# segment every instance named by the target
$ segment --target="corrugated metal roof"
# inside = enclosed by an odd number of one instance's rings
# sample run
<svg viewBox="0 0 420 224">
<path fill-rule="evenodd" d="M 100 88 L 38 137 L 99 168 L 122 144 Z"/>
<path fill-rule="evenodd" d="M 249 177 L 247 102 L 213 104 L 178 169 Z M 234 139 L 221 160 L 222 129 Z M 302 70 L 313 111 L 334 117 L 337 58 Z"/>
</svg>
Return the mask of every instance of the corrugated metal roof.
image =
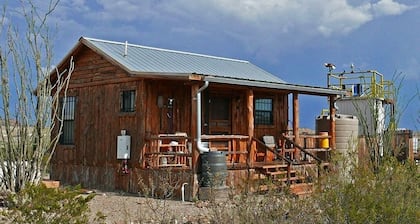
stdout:
<svg viewBox="0 0 420 224">
<path fill-rule="evenodd" d="M 163 49 L 131 44 L 126 44 L 122 42 L 116 42 L 91 38 L 81 37 L 79 42 L 66 56 L 59 64 L 59 67 L 66 62 L 66 58 L 70 57 L 80 46 L 80 44 L 84 44 L 90 48 L 118 64 L 129 73 L 134 75 L 138 74 L 171 77 L 190 77 L 191 74 L 198 74 L 204 76 L 204 80 L 212 82 L 219 83 L 285 90 L 288 91 L 297 91 L 301 93 L 313 95 L 344 95 L 344 91 L 320 87 L 308 86 L 293 84 L 289 84 L 274 75 L 269 73 L 247 61 L 178 51 Z M 124 54 L 127 45 L 127 55 Z"/>
<path fill-rule="evenodd" d="M 81 41 L 91 47 L 93 47 L 110 57 L 131 73 L 149 73 L 184 74 L 191 74 L 195 73 L 205 75 L 209 75 L 217 77 L 231 78 L 241 80 L 249 80 L 280 83 L 285 83 L 283 80 L 258 67 L 247 61 L 212 56 L 178 51 L 149 47 L 132 44 L 128 44 L 121 42 L 117 42 L 88 38 L 81 38 Z"/>
</svg>

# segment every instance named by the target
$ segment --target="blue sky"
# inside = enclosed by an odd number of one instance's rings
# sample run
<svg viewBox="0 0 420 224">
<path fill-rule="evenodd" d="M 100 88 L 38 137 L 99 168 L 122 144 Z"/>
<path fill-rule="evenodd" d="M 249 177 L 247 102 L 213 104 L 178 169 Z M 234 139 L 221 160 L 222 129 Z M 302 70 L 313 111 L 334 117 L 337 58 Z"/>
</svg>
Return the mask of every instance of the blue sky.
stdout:
<svg viewBox="0 0 420 224">
<path fill-rule="evenodd" d="M 56 24 L 58 28 L 54 38 L 55 60 L 59 61 L 75 44 L 80 36 L 90 37 L 150 46 L 247 60 L 290 83 L 325 87 L 327 69 L 322 65 L 326 62 L 334 63 L 337 67 L 337 71 L 349 70 L 352 63 L 360 70 L 376 70 L 385 75 L 386 79 L 392 80 L 395 74 L 401 73 L 404 77 L 399 95 L 401 108 L 408 106 L 402 115 L 399 126 L 420 131 L 420 100 L 419 96 L 412 101 L 408 101 L 420 88 L 420 2 L 416 0 L 230 0 L 81 0 L 67 1 L 63 0 L 51 18 L 51 24 Z M 315 117 L 326 104 L 326 98 L 302 97 L 301 104 L 301 126 L 314 128 Z M 45 0 L 38 4 L 45 4 Z"/>
</svg>

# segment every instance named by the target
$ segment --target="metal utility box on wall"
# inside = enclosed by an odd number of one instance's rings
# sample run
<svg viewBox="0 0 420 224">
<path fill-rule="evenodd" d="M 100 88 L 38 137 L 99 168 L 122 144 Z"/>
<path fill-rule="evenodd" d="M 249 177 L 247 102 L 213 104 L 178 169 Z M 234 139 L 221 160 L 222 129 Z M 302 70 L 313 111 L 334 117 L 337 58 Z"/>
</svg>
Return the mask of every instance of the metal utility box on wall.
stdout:
<svg viewBox="0 0 420 224">
<path fill-rule="evenodd" d="M 122 133 L 124 135 L 118 136 L 117 137 L 117 159 L 130 159 L 130 150 L 131 140 L 131 136 L 126 135 Z"/>
</svg>

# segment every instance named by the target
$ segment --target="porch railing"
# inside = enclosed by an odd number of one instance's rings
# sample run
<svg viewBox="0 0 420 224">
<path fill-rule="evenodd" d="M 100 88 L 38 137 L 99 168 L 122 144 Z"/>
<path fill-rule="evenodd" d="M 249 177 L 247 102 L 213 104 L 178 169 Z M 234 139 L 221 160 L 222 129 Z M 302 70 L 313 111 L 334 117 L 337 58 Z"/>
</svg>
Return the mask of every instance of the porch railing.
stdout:
<svg viewBox="0 0 420 224">
<path fill-rule="evenodd" d="M 329 153 L 330 149 L 316 147 L 316 140 L 322 138 L 326 138 L 326 136 L 314 135 L 301 135 L 298 143 L 292 135 L 281 135 L 279 142 L 279 148 L 273 149 L 265 145 L 261 140 L 252 137 L 251 142 L 249 136 L 241 135 L 202 135 L 202 142 L 212 151 L 223 151 L 226 155 L 226 163 L 229 169 L 252 167 L 254 162 L 261 162 L 284 161 L 285 163 L 292 164 L 315 161 L 319 164 L 329 161 Z M 160 135 L 149 137 L 142 151 L 141 162 L 144 168 L 172 168 L 191 169 L 193 161 L 192 151 L 193 149 L 192 139 L 185 134 L 160 134 Z"/>
<path fill-rule="evenodd" d="M 142 151 L 142 164 L 144 168 L 174 168 L 191 169 L 192 163 L 192 152 L 191 139 L 187 137 L 186 133 L 180 133 L 178 134 L 161 134 L 157 136 L 153 136 L 146 138 L 147 142 L 144 147 Z"/>
<path fill-rule="evenodd" d="M 145 140 L 147 141 L 142 151 L 142 157 L 141 161 L 144 168 L 175 168 L 192 169 L 192 139 L 183 134 L 160 134 L 160 135 L 149 137 Z M 223 151 L 226 155 L 226 162 L 229 169 L 246 167 L 248 159 L 248 143 L 249 137 L 242 135 L 201 135 L 202 142 L 212 151 Z"/>
<path fill-rule="evenodd" d="M 246 167 L 248 159 L 249 152 L 248 148 L 248 144 L 249 136 L 241 135 L 202 135 L 202 139 L 203 143 L 207 145 L 210 151 L 221 151 L 225 152 L 226 156 L 226 161 L 228 168 L 235 168 Z"/>
</svg>

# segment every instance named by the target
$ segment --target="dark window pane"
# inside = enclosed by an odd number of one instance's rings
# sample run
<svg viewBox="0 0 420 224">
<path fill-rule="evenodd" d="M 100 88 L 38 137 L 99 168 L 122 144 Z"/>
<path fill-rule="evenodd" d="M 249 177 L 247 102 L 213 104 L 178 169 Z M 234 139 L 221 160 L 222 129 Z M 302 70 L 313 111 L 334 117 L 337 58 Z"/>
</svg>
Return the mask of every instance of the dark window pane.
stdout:
<svg viewBox="0 0 420 224">
<path fill-rule="evenodd" d="M 127 91 L 123 91 L 121 94 L 121 108 L 120 106 L 121 112 L 134 112 L 135 110 L 135 90 L 131 90 Z"/>
<path fill-rule="evenodd" d="M 273 123 L 273 106 L 272 99 L 268 98 L 261 98 L 255 100 L 255 109 L 254 118 L 255 124 L 260 125 L 272 125 Z"/>
<path fill-rule="evenodd" d="M 61 143 L 64 144 L 74 144 L 74 120 L 64 120 L 63 123 L 63 133 L 61 136 Z"/>
<path fill-rule="evenodd" d="M 60 143 L 63 144 L 74 144 L 74 128 L 75 113 L 76 97 L 68 97 L 61 99 L 61 106 L 64 110 L 63 117 L 63 122 L 62 133 L 60 137 Z"/>
</svg>

